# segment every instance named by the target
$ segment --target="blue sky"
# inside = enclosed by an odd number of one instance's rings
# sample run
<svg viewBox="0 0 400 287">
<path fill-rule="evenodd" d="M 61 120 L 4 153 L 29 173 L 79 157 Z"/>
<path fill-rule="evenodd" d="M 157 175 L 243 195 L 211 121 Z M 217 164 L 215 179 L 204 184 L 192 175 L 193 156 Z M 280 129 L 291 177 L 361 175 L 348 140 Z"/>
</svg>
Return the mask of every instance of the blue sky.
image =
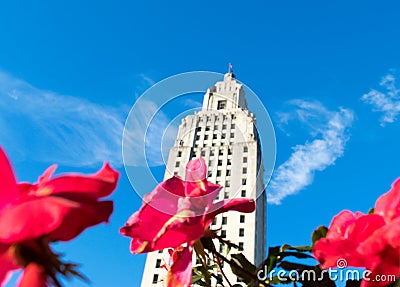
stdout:
<svg viewBox="0 0 400 287">
<path fill-rule="evenodd" d="M 251 87 L 267 107 L 275 127 L 277 145 L 276 176 L 270 188 L 272 193 L 279 189 L 296 194 L 285 197 L 279 193 L 280 205 L 268 204 L 268 244 L 307 244 L 312 230 L 320 224 L 328 225 L 333 215 L 344 209 L 367 211 L 400 174 L 398 143 L 400 131 L 400 98 L 398 81 L 400 77 L 400 46 L 398 16 L 400 4 L 395 0 L 383 1 L 255 1 L 249 5 L 241 2 L 196 1 L 140 1 L 34 1 L 3 1 L 0 5 L 0 143 L 10 156 L 19 180 L 34 181 L 51 163 L 59 163 L 59 171 L 93 172 L 101 167 L 103 161 L 110 161 L 121 173 L 120 184 L 113 197 L 116 207 L 110 224 L 90 229 L 74 241 L 57 246 L 70 260 L 83 263 L 81 270 L 92 280 L 92 286 L 139 286 L 145 256 L 134 256 L 129 253 L 129 240 L 118 235 L 118 231 L 130 214 L 140 206 L 140 200 L 132 189 L 122 166 L 121 141 L 124 121 L 136 99 L 154 83 L 178 73 L 200 70 L 226 72 L 228 62 L 232 62 L 237 78 Z M 87 286 L 77 279 L 67 286 Z M 160 176 L 163 167 L 154 168 Z"/>
</svg>

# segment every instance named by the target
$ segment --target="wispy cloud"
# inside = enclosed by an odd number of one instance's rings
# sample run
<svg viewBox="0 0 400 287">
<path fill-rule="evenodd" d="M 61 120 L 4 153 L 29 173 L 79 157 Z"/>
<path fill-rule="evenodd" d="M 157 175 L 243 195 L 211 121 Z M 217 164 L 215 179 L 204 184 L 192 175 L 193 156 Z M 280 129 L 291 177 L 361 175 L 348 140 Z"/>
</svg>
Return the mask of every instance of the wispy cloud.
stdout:
<svg viewBox="0 0 400 287">
<path fill-rule="evenodd" d="M 345 145 L 349 138 L 348 129 L 352 124 L 354 116 L 352 111 L 347 109 L 341 108 L 337 111 L 331 111 L 326 108 L 319 102 L 311 102 L 300 100 L 290 101 L 290 105 L 295 109 L 289 113 L 280 113 L 279 117 L 282 121 L 287 123 L 291 120 L 296 119 L 310 128 L 310 134 L 314 140 L 308 141 L 304 144 L 293 147 L 293 152 L 287 161 L 280 165 L 274 173 L 272 179 L 267 188 L 268 196 L 268 202 L 272 204 L 280 204 L 285 197 L 296 193 L 312 183 L 315 171 L 321 171 L 334 164 L 337 158 L 343 156 Z"/>
<path fill-rule="evenodd" d="M 387 90 L 383 92 L 373 89 L 368 93 L 363 95 L 361 99 L 366 103 L 373 106 L 373 111 L 383 113 L 383 114 L 380 120 L 382 127 L 387 123 L 393 123 L 396 119 L 400 113 L 400 90 L 396 86 L 396 80 L 394 74 L 388 74 L 384 77 L 383 77 L 379 85 Z"/>
<path fill-rule="evenodd" d="M 0 144 L 18 153 L 21 159 L 28 159 L 49 163 L 55 162 L 63 165 L 74 166 L 93 166 L 105 161 L 109 161 L 116 166 L 122 166 L 122 157 L 121 146 L 125 119 L 128 113 L 128 108 L 106 106 L 80 98 L 60 94 L 39 89 L 22 80 L 0 71 Z M 138 126 L 137 134 L 143 133 L 147 127 Z M 157 117 L 156 120 L 163 121 L 162 117 Z M 148 160 L 152 161 L 151 154 Z"/>
<path fill-rule="evenodd" d="M 140 108 L 136 108 L 133 114 L 129 116 L 124 133 L 124 162 L 129 166 L 143 166 L 147 165 L 152 166 L 157 166 L 165 164 L 165 160 L 170 147 L 173 145 L 177 132 L 177 125 L 173 124 L 167 115 L 158 109 L 157 105 L 151 101 L 142 99 L 140 102 Z"/>
</svg>

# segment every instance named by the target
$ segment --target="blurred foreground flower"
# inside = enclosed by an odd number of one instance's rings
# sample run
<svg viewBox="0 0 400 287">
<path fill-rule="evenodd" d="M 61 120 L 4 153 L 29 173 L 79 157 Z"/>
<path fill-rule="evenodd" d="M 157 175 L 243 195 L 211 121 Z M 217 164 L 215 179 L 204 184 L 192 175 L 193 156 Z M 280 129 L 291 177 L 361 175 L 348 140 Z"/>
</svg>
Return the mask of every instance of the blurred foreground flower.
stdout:
<svg viewBox="0 0 400 287">
<path fill-rule="evenodd" d="M 355 267 L 364 267 L 371 271 L 369 278 L 362 281 L 361 287 L 384 286 L 391 284 L 394 281 L 382 280 L 374 280 L 377 278 L 391 278 L 387 276 L 396 276 L 396 279 L 400 274 L 400 178 L 393 185 L 391 190 L 379 198 L 376 202 L 373 214 L 352 213 L 346 209 L 333 218 L 326 237 L 316 242 L 313 252 L 323 269 L 332 268 L 336 267 L 337 261 L 344 258 L 347 262 L 348 266 Z"/>
<path fill-rule="evenodd" d="M 52 178 L 51 177 L 56 168 L 55 164 L 47 169 L 36 184 L 22 183 L 17 184 L 13 171 L 4 151 L 0 148 L 0 282 L 0 287 L 5 283 L 10 271 L 20 268 L 25 268 L 24 274 L 19 286 L 45 286 L 49 277 L 54 285 L 61 286 L 56 277 L 58 272 L 66 276 L 74 275 L 81 276 L 74 269 L 76 265 L 62 263 L 56 254 L 51 251 L 48 243 L 56 241 L 69 241 L 77 236 L 88 227 L 104 222 L 107 222 L 113 210 L 113 201 L 99 201 L 100 198 L 110 195 L 116 186 L 119 174 L 107 164 L 96 174 L 87 176 L 76 174 L 69 174 Z"/>
<path fill-rule="evenodd" d="M 125 226 L 120 229 L 121 234 L 132 238 L 130 250 L 134 254 L 175 247 L 165 283 L 169 287 L 190 286 L 192 273 L 192 247 L 195 240 L 201 238 L 210 225 L 214 217 L 221 213 L 232 210 L 243 212 L 252 212 L 256 209 L 254 200 L 245 198 L 224 200 L 214 203 L 213 202 L 222 187 L 206 181 L 207 168 L 203 159 L 199 158 L 188 162 L 186 169 L 185 181 L 176 176 L 167 180 L 158 185 L 152 192 L 143 198 L 143 205 L 140 210 L 131 216 Z"/>
</svg>

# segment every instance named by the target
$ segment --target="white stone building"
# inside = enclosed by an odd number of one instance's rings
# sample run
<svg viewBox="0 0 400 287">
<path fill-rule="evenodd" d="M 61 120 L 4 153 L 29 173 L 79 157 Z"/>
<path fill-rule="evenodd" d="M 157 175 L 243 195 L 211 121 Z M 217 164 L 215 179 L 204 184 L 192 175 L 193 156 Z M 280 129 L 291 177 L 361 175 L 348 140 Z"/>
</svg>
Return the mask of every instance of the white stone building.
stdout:
<svg viewBox="0 0 400 287">
<path fill-rule="evenodd" d="M 261 155 L 261 149 L 256 128 L 256 117 L 248 110 L 244 91 L 241 84 L 235 79 L 234 73 L 228 72 L 222 81 L 209 88 L 204 96 L 202 110 L 192 115 L 188 115 L 182 120 L 174 146 L 170 150 L 167 166 L 165 173 L 165 179 L 177 175 L 184 178 L 186 164 L 190 159 L 202 156 L 208 164 L 208 180 L 224 186 L 217 199 L 241 197 L 256 198 L 256 212 L 250 213 L 229 212 L 218 216 L 210 227 L 214 229 L 220 229 L 219 234 L 239 246 L 248 259 L 258 265 L 265 258 L 266 238 L 266 198 L 263 181 L 263 167 Z M 168 259 L 168 252 L 164 251 L 148 253 L 142 280 L 141 287 L 163 286 L 163 279 L 166 273 L 165 269 L 159 267 Z M 240 283 L 234 274 L 230 271 L 230 267 L 225 264 L 224 271 L 232 284 Z M 230 252 L 238 252 L 233 248 Z M 221 247 L 216 244 L 217 250 Z"/>
</svg>

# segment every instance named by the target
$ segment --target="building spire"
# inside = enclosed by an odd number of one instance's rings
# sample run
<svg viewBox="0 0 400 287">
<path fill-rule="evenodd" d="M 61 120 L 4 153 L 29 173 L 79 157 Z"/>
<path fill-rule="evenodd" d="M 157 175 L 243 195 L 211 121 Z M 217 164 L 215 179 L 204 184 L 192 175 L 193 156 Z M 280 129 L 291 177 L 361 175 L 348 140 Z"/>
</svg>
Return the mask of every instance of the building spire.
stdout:
<svg viewBox="0 0 400 287">
<path fill-rule="evenodd" d="M 229 63 L 228 68 L 228 73 L 233 73 L 233 67 L 231 63 Z"/>
</svg>

